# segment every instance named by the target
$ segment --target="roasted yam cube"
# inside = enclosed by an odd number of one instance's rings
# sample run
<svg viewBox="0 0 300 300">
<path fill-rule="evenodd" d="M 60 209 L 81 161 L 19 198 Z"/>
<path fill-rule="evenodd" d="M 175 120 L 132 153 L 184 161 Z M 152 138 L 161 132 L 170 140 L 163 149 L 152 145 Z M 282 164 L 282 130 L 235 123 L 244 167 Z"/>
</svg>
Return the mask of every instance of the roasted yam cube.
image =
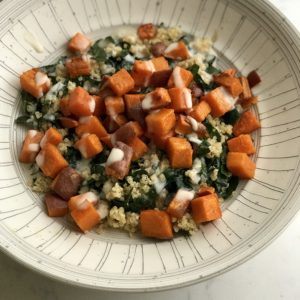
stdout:
<svg viewBox="0 0 300 300">
<path fill-rule="evenodd" d="M 229 151 L 234 152 L 242 152 L 248 154 L 248 155 L 251 154 L 255 153 L 256 150 L 251 138 L 252 137 L 248 134 L 242 134 L 237 137 L 231 139 L 227 141 L 227 143 Z"/>
<path fill-rule="evenodd" d="M 254 162 L 250 159 L 246 153 L 236 152 L 228 152 L 227 156 L 226 165 L 228 170 L 235 176 L 237 176 L 242 179 L 250 179 L 254 177 L 255 173 L 256 166 Z"/>
<path fill-rule="evenodd" d="M 180 114 L 177 119 L 176 122 L 175 128 L 175 132 L 178 134 L 185 135 L 192 133 L 193 131 L 191 124 L 187 121 L 187 116 Z"/>
<path fill-rule="evenodd" d="M 63 115 L 63 116 L 67 117 L 71 116 L 72 113 L 71 112 L 69 106 L 69 97 L 63 97 L 63 98 L 59 100 L 59 108 Z"/>
<path fill-rule="evenodd" d="M 252 88 L 261 82 L 261 79 L 257 72 L 254 70 L 250 72 L 247 77 L 249 84 L 250 88 Z"/>
<path fill-rule="evenodd" d="M 244 99 L 247 99 L 252 97 L 251 87 L 250 89 L 249 83 L 247 78 L 242 76 L 241 78 L 240 76 L 241 86 L 242 84 L 242 89 L 243 89 L 241 94 L 240 95 L 241 100 L 243 100 L 240 102 L 243 102 Z"/>
<path fill-rule="evenodd" d="M 191 201 L 192 215 L 193 218 L 196 224 L 215 220 L 221 218 L 222 214 L 217 194 L 213 193 L 214 194 L 210 194 L 196 198 Z"/>
<path fill-rule="evenodd" d="M 198 191 L 197 194 L 198 197 L 203 196 L 209 195 L 210 194 L 214 194 L 215 192 L 215 188 L 210 186 L 201 186 Z"/>
<path fill-rule="evenodd" d="M 66 60 L 66 68 L 68 73 L 71 78 L 76 78 L 80 76 L 86 76 L 90 75 L 91 71 L 90 62 L 86 55 L 79 57 L 73 57 Z"/>
<path fill-rule="evenodd" d="M 62 169 L 51 183 L 51 190 L 55 192 L 58 195 L 65 200 L 69 200 L 72 196 L 76 195 L 80 187 L 82 181 L 82 177 L 81 176 L 77 171 L 70 167 L 65 167 L 67 168 Z"/>
<path fill-rule="evenodd" d="M 66 117 L 59 117 L 60 124 L 65 128 L 71 129 L 69 128 L 75 128 L 79 125 L 78 121 L 72 118 Z"/>
<path fill-rule="evenodd" d="M 157 109 L 168 106 L 170 103 L 171 105 L 171 99 L 169 95 L 168 90 L 164 88 L 157 88 L 152 92 L 147 94 L 144 99 L 143 99 L 141 104 L 143 109 L 145 111 Z"/>
<path fill-rule="evenodd" d="M 100 139 L 107 136 L 107 132 L 100 120 L 95 116 L 89 116 L 85 117 L 81 117 L 79 120 L 79 124 L 76 128 L 75 130 L 76 134 L 80 137 L 85 134 L 87 133 L 92 134 L 96 134 L 99 139 Z"/>
<path fill-rule="evenodd" d="M 165 57 L 177 60 L 184 60 L 190 57 L 190 55 L 187 47 L 183 41 L 179 41 L 179 42 L 172 43 L 165 49 L 164 54 Z"/>
<path fill-rule="evenodd" d="M 149 134 L 156 134 L 165 135 L 171 131 L 175 126 L 176 120 L 175 114 L 173 109 L 171 109 L 163 108 L 163 109 L 151 113 L 146 116 L 146 120 L 147 128 Z"/>
<path fill-rule="evenodd" d="M 209 92 L 204 96 L 203 95 L 202 100 L 208 103 L 208 104 L 211 109 L 211 115 L 214 117 L 219 117 L 223 115 L 227 112 L 233 109 L 234 105 L 235 105 L 236 99 L 232 97 L 224 87 L 219 87 Z"/>
<path fill-rule="evenodd" d="M 106 111 L 104 99 L 103 97 L 93 95 L 92 97 L 94 98 L 95 102 L 95 109 L 93 115 L 94 115 L 99 118 L 100 117 L 105 115 L 106 113 Z"/>
<path fill-rule="evenodd" d="M 175 135 L 175 131 L 172 129 L 168 133 L 161 135 L 163 134 L 156 133 L 151 135 L 151 138 L 153 142 L 158 149 L 165 150 L 166 148 L 167 142 L 169 138 L 174 136 Z"/>
<path fill-rule="evenodd" d="M 114 132 L 129 121 L 127 119 L 124 115 L 119 114 L 121 115 L 108 116 L 104 119 L 103 124 L 106 129 L 108 133 L 112 133 Z"/>
<path fill-rule="evenodd" d="M 98 202 L 99 201 L 99 197 L 93 192 L 87 192 L 77 195 L 73 196 L 69 199 L 68 204 L 69 210 L 71 211 L 80 209 L 81 205 L 86 201 L 90 202 L 94 207 Z"/>
<path fill-rule="evenodd" d="M 140 223 L 141 231 L 143 236 L 148 237 L 160 239 L 169 239 L 173 238 L 172 224 L 171 221 L 170 217 L 165 211 L 153 210 L 143 210 L 140 214 Z"/>
<path fill-rule="evenodd" d="M 176 137 L 173 137 L 169 138 L 166 145 L 166 149 L 171 167 L 174 168 L 192 168 L 192 160 L 193 150 L 191 144 L 184 138 Z"/>
<path fill-rule="evenodd" d="M 192 110 L 189 112 L 189 116 L 190 116 L 199 122 L 203 122 L 208 115 L 210 114 L 211 110 L 211 108 L 209 104 L 205 101 L 202 101 L 197 104 L 193 106 Z"/>
<path fill-rule="evenodd" d="M 167 210 L 166 210 L 169 215 L 178 219 L 181 219 L 189 206 L 190 202 L 194 197 L 194 191 L 183 189 L 179 189 L 169 204 Z"/>
<path fill-rule="evenodd" d="M 234 98 L 238 97 L 243 91 L 243 88 L 241 83 L 239 79 L 235 77 L 226 76 L 222 75 L 216 75 L 218 76 L 214 76 L 214 82 L 226 88 L 228 91 L 232 96 Z"/>
<path fill-rule="evenodd" d="M 193 105 L 192 100 L 191 90 L 187 88 L 172 88 L 168 91 L 172 102 L 171 106 L 174 110 L 176 114 L 177 113 L 185 112 L 190 109 L 191 109 Z"/>
<path fill-rule="evenodd" d="M 53 217 L 62 217 L 66 215 L 69 211 L 68 207 L 68 203 L 59 197 L 53 194 L 49 193 L 47 193 L 44 198 L 47 209 L 48 216 Z"/>
<path fill-rule="evenodd" d="M 47 75 L 38 69 L 31 69 L 21 74 L 20 79 L 20 84 L 22 89 L 30 94 L 36 98 L 40 98 L 49 90 L 51 83 L 51 82 Z"/>
<path fill-rule="evenodd" d="M 81 87 L 77 87 L 70 93 L 69 98 L 69 103 L 68 101 L 70 113 L 77 117 L 88 116 L 92 115 L 94 113 L 96 104 L 95 99 L 91 96 L 90 96 L 86 90 Z"/>
<path fill-rule="evenodd" d="M 45 133 L 45 134 L 42 139 L 40 143 L 41 148 L 42 148 L 48 143 L 50 143 L 54 145 L 57 145 L 62 142 L 63 138 L 60 132 L 55 128 L 51 127 Z"/>
<path fill-rule="evenodd" d="M 21 151 L 19 157 L 19 161 L 23 163 L 33 163 L 37 155 L 40 150 L 40 142 L 43 138 L 44 134 L 35 130 L 29 130 L 27 133 L 23 143 Z"/>
<path fill-rule="evenodd" d="M 134 80 L 135 84 L 135 86 L 139 87 L 148 86 L 150 85 L 150 80 L 155 70 L 155 68 L 151 60 L 148 61 L 136 60 L 133 65 L 131 75 Z"/>
<path fill-rule="evenodd" d="M 246 109 L 250 107 L 252 106 L 250 105 L 254 105 L 257 104 L 258 100 L 258 97 L 256 96 L 251 96 L 250 98 L 246 98 L 241 100 L 241 103 L 240 103 L 243 108 Z"/>
<path fill-rule="evenodd" d="M 106 97 L 104 101 L 105 105 L 105 110 L 107 115 L 112 116 L 113 116 L 124 113 L 125 109 L 124 101 L 122 97 L 118 97 L 108 96 L 110 97 Z"/>
<path fill-rule="evenodd" d="M 148 152 L 148 147 L 140 138 L 136 137 L 129 142 L 126 144 L 132 148 L 133 152 L 132 161 L 137 160 L 143 156 L 144 154 Z"/>
<path fill-rule="evenodd" d="M 173 70 L 168 82 L 168 88 L 178 87 L 179 88 L 188 87 L 192 81 L 193 80 L 193 76 L 191 72 L 185 69 L 178 66 L 176 66 Z"/>
<path fill-rule="evenodd" d="M 260 128 L 260 123 L 258 119 L 256 117 L 253 112 L 249 111 L 245 111 L 240 117 L 233 127 L 233 133 L 235 136 L 239 136 L 241 134 L 247 134 L 252 132 L 259 128 Z"/>
<path fill-rule="evenodd" d="M 82 53 L 87 52 L 91 45 L 91 43 L 90 39 L 86 37 L 86 36 L 79 32 L 75 34 L 69 42 L 68 45 L 68 50 L 75 53 Z"/>
<path fill-rule="evenodd" d="M 157 29 L 155 25 L 151 23 L 146 23 L 148 24 L 143 24 L 139 26 L 137 31 L 138 37 L 142 40 L 147 40 L 152 39 L 156 36 L 157 32 Z"/>
<path fill-rule="evenodd" d="M 144 127 L 145 123 L 145 114 L 142 108 L 142 107 L 141 103 L 145 96 L 144 94 L 125 94 L 124 97 L 125 106 L 127 117 L 132 120 L 138 121 L 140 125 Z"/>
<path fill-rule="evenodd" d="M 166 86 L 172 72 L 172 70 L 169 65 L 168 61 L 162 56 L 158 57 L 156 57 L 151 60 L 155 70 L 151 76 L 150 85 L 153 86 L 157 87 L 158 86 L 163 87 L 161 86 Z"/>
<path fill-rule="evenodd" d="M 111 176 L 117 179 L 121 180 L 126 176 L 128 175 L 132 158 L 133 156 L 133 151 L 131 147 L 121 142 L 116 142 L 114 147 L 111 151 L 106 162 L 105 167 L 106 175 Z"/>
<path fill-rule="evenodd" d="M 88 134 L 86 135 L 85 135 L 79 140 L 75 143 L 75 148 L 77 148 L 80 152 L 84 159 L 90 159 L 102 152 L 103 148 L 103 147 L 97 135 L 93 134 Z"/>
<path fill-rule="evenodd" d="M 135 137 L 140 137 L 143 133 L 143 131 L 141 127 L 138 122 L 132 121 L 130 121 L 119 128 L 116 132 L 111 135 L 112 143 L 114 144 L 119 141 L 124 143 L 127 144 L 131 142 Z"/>
<path fill-rule="evenodd" d="M 39 167 L 42 171 L 45 176 L 48 176 L 52 178 L 55 178 L 59 172 L 63 169 L 68 166 L 68 163 L 61 154 L 57 148 L 53 144 L 47 143 L 44 147 L 39 153 L 36 157 L 36 162 Z"/>
<path fill-rule="evenodd" d="M 121 96 L 127 93 L 133 89 L 135 85 L 134 79 L 131 76 L 124 68 L 123 68 L 113 75 L 108 79 L 108 85 L 117 96 Z"/>
</svg>

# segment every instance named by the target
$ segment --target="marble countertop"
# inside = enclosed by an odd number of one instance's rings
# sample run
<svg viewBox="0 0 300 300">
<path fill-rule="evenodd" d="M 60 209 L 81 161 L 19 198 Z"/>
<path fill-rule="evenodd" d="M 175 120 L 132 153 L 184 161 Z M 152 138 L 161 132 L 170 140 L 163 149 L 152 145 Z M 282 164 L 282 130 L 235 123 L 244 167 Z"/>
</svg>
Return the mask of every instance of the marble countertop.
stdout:
<svg viewBox="0 0 300 300">
<path fill-rule="evenodd" d="M 144 294 L 121 294 L 116 293 L 95 291 L 67 285 L 57 281 L 47 278 L 28 269 L 27 269 L 0 252 L 0 299 L 11 300 L 15 300 L 19 299 L 26 300 L 34 300 L 41 299 L 45 300 L 66 299 L 78 300 L 85 299 L 91 300 L 104 298 L 107 300 L 119 299 L 121 295 L 123 300 L 147 299 L 207 299 L 211 300 L 228 299 L 239 299 L 248 300 L 257 299 L 272 300 L 285 299 L 290 300 L 299 299 L 300 291 L 300 285 L 299 281 L 300 273 L 300 213 L 299 213 L 281 235 L 270 245 L 259 254 L 242 265 L 224 274 L 202 283 L 186 288 L 164 292 Z M 276 6 L 287 16 L 300 31 L 300 20 L 299 16 L 300 8 L 300 0 L 269 0 Z"/>
</svg>

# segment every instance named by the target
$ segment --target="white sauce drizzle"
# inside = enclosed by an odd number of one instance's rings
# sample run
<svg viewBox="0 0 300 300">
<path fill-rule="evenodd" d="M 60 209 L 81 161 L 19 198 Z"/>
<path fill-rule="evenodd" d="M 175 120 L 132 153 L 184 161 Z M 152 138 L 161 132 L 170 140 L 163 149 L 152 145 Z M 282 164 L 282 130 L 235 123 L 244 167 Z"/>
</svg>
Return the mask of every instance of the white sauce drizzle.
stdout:
<svg viewBox="0 0 300 300">
<path fill-rule="evenodd" d="M 113 148 L 110 153 L 106 162 L 106 166 L 108 166 L 116 162 L 122 161 L 124 157 L 124 153 L 121 149 L 117 148 Z"/>
<path fill-rule="evenodd" d="M 185 87 L 184 84 L 183 80 L 181 76 L 181 71 L 180 67 L 175 67 L 173 71 L 172 77 L 173 75 L 174 83 L 175 87 L 176 87 L 180 88 Z"/>
<path fill-rule="evenodd" d="M 152 95 L 150 92 L 149 95 L 148 93 L 142 101 L 141 105 L 143 110 L 147 110 L 151 109 L 152 105 L 153 97 L 152 99 Z"/>
<path fill-rule="evenodd" d="M 192 106 L 192 100 L 191 91 L 189 89 L 185 88 L 184 89 L 183 91 L 184 95 L 185 102 L 187 109 L 188 109 L 192 108 L 193 104 Z"/>
<path fill-rule="evenodd" d="M 194 198 L 195 192 L 190 190 L 183 189 L 179 189 L 176 194 L 175 197 L 176 200 L 181 201 L 186 201 L 186 200 L 190 201 Z"/>
</svg>

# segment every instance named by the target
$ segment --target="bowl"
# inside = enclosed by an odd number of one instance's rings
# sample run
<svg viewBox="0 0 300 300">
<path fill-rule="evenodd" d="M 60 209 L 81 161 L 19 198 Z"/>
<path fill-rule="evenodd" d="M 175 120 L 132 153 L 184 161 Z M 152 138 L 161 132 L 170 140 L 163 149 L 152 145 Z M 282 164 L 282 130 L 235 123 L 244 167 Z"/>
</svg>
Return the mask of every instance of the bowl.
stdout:
<svg viewBox="0 0 300 300">
<path fill-rule="evenodd" d="M 216 0 L 208 1 L 186 0 L 148 0 L 80 1 L 56 0 L 32 1 L 11 0 L 0 3 L 0 48 L 1 54 L 0 71 L 0 246 L 3 251 L 25 265 L 45 275 L 73 284 L 96 289 L 120 291 L 144 291 L 161 290 L 193 284 L 207 279 L 229 270 L 258 253 L 280 233 L 296 213 L 300 205 L 299 199 L 300 101 L 299 97 L 300 81 L 300 41 L 298 33 L 284 17 L 266 1 L 257 0 L 249 1 Z M 223 219 L 202 226 L 198 232 L 191 236 L 179 236 L 169 241 L 157 241 L 128 236 L 116 231 L 105 231 L 101 234 L 92 233 L 80 234 L 67 220 L 49 218 L 45 212 L 42 199 L 28 188 L 29 173 L 19 163 L 17 159 L 24 131 L 13 123 L 20 111 L 20 100 L 19 75 L 22 71 L 38 65 L 48 64 L 64 53 L 66 42 L 77 31 L 84 32 L 94 39 L 105 36 L 118 30 L 149 22 L 164 23 L 168 26 L 180 25 L 183 30 L 201 37 L 212 36 L 217 37 L 213 48 L 218 54 L 220 68 L 234 67 L 246 75 L 255 68 L 262 77 L 262 83 L 253 90 L 260 97 L 255 112 L 259 117 L 262 125 L 260 132 L 254 137 L 258 150 L 255 158 L 257 166 L 255 178 L 241 184 L 233 198 L 223 204 Z"/>
</svg>

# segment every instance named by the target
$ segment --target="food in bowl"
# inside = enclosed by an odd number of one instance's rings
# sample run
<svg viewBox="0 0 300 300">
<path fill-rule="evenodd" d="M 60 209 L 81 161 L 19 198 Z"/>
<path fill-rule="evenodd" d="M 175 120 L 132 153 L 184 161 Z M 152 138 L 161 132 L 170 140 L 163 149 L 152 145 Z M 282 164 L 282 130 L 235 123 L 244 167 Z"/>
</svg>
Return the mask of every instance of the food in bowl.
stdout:
<svg viewBox="0 0 300 300">
<path fill-rule="evenodd" d="M 235 69 L 219 70 L 216 66 L 211 40 L 198 39 L 191 35 L 182 33 L 180 29 L 144 24 L 139 27 L 136 34 L 125 34 L 107 37 L 94 42 L 79 32 L 68 43 L 69 57 L 61 57 L 56 64 L 32 69 L 23 73 L 20 77 L 25 115 L 19 117 L 16 121 L 29 127 L 19 157 L 20 162 L 30 164 L 33 172 L 32 190 L 45 193 L 45 203 L 50 217 L 62 217 L 69 214 L 83 232 L 105 226 L 122 229 L 132 233 L 139 229 L 144 237 L 171 239 L 178 230 L 193 234 L 201 223 L 212 221 L 221 217 L 220 202 L 233 194 L 240 179 L 251 179 L 255 172 L 255 163 L 248 157 L 257 151 L 249 134 L 261 127 L 259 121 L 249 107 L 257 103 L 257 97 L 252 94 L 251 88 L 260 82 L 259 76 L 254 70 L 247 77 L 237 76 Z"/>
</svg>

